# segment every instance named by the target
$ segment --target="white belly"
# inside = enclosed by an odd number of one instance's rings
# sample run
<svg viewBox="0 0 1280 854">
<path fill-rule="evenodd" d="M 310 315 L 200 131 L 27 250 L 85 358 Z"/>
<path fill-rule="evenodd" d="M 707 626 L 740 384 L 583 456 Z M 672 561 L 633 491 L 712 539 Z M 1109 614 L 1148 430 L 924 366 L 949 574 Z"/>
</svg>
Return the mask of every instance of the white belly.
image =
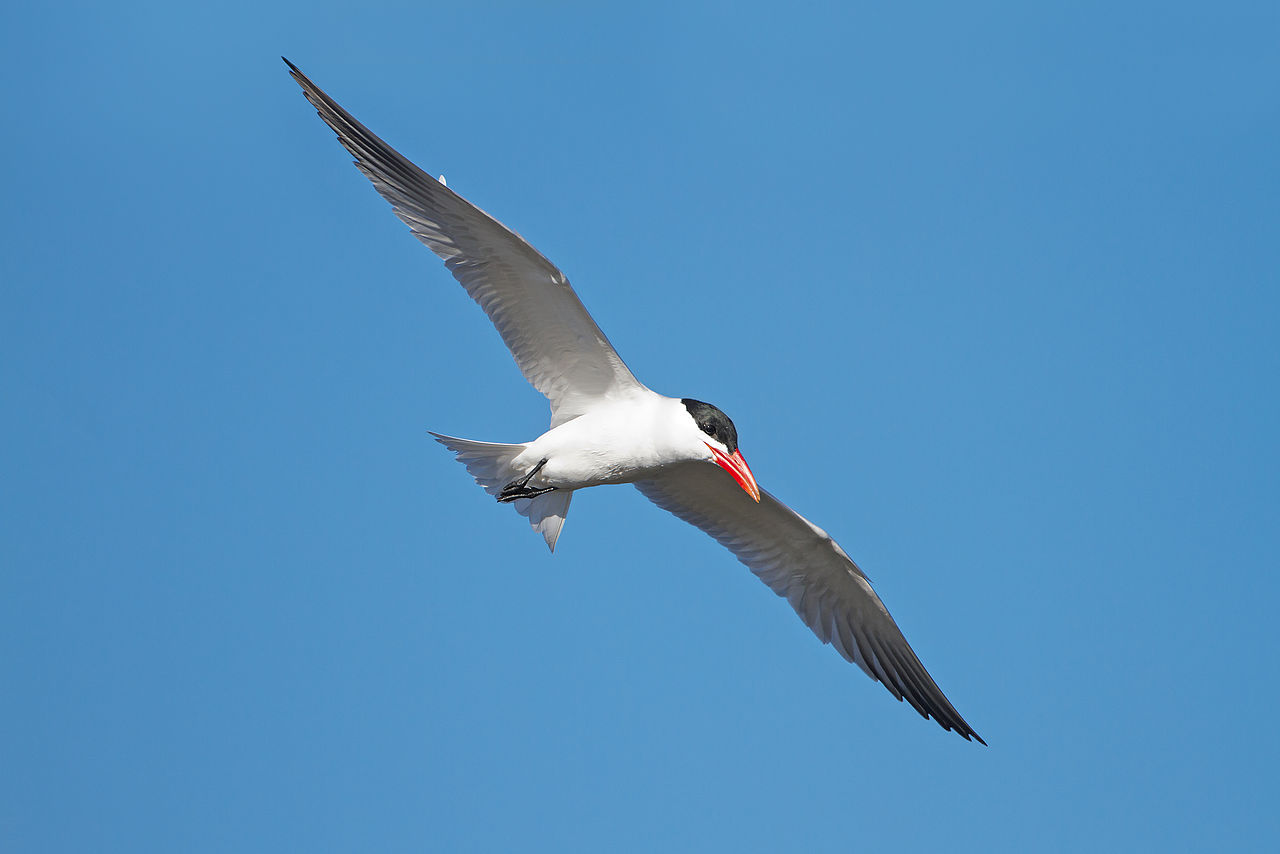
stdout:
<svg viewBox="0 0 1280 854">
<path fill-rule="evenodd" d="M 530 485 L 574 489 L 597 485 L 625 483 L 644 478 L 656 469 L 688 458 L 699 449 L 684 448 L 685 443 L 672 429 L 672 423 L 688 417 L 680 401 L 647 392 L 622 402 L 612 402 L 549 431 L 531 443 L 513 462 L 520 471 L 529 471 L 543 459 L 548 461 Z"/>
</svg>

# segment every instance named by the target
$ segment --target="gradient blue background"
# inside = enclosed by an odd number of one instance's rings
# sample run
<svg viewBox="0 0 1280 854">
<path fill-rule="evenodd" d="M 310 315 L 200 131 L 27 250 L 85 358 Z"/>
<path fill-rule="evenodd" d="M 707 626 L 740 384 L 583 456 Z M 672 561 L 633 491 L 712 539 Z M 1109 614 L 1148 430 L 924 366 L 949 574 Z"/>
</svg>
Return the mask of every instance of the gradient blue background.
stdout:
<svg viewBox="0 0 1280 854">
<path fill-rule="evenodd" d="M 1274 850 L 1276 846 L 1280 376 L 1280 16 L 1274 3 L 868 4 L 180 4 L 11 4 L 0 16 L 5 179 L 0 327 L 0 848 L 6 851 Z M 709 539 L 620 487 L 579 495 L 554 558 L 524 521 L 483 494 L 426 431 L 501 441 L 532 439 L 546 427 L 546 403 L 526 386 L 482 314 L 372 191 L 285 73 L 282 52 L 387 140 L 524 235 L 561 266 L 636 374 L 659 392 L 714 401 L 734 417 L 759 482 L 830 530 L 865 568 L 933 675 L 991 747 L 967 743 L 919 717 L 815 640 L 786 606 Z"/>
</svg>

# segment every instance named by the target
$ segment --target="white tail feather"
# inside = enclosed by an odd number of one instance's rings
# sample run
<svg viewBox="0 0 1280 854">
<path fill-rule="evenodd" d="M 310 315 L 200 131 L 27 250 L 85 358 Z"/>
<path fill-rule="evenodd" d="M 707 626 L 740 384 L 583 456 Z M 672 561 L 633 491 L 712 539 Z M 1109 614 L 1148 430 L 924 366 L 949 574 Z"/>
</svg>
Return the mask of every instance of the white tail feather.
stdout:
<svg viewBox="0 0 1280 854">
<path fill-rule="evenodd" d="M 528 447 L 523 444 L 505 444 L 481 442 L 431 433 L 434 438 L 456 454 L 457 459 L 489 494 L 496 497 L 503 487 L 525 474 L 513 468 L 512 461 Z M 531 526 L 543 536 L 552 552 L 565 520 L 573 490 L 557 490 L 529 499 L 518 499 L 512 503 L 517 512 L 529 519 Z"/>
<path fill-rule="evenodd" d="M 510 464 L 527 446 L 522 444 L 500 444 L 474 441 L 432 433 L 433 437 L 456 454 L 457 459 L 489 494 L 496 497 L 504 486 L 517 478 L 518 474 Z"/>
<path fill-rule="evenodd" d="M 542 535 L 553 553 L 567 514 L 573 490 L 565 489 L 557 489 L 551 492 L 529 499 L 519 499 L 513 502 L 517 511 L 528 518 L 532 527 Z"/>
</svg>

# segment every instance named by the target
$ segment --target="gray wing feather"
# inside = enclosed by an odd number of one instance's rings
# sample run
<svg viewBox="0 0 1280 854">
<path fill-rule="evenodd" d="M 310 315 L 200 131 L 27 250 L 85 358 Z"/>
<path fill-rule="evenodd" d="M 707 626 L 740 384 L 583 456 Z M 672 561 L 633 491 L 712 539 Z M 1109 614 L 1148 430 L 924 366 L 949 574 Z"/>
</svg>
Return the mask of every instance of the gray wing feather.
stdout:
<svg viewBox="0 0 1280 854">
<path fill-rule="evenodd" d="M 923 666 L 862 571 L 826 532 L 763 490 L 758 505 L 724 472 L 709 463 L 691 462 L 668 469 L 656 477 L 635 483 L 638 489 L 654 503 L 707 533 L 728 549 L 779 596 L 784 597 L 814 634 L 887 688 L 896 699 L 906 701 L 923 716 L 964 737 L 986 744 L 957 712 Z"/>
<path fill-rule="evenodd" d="M 554 427 L 583 413 L 593 400 L 642 389 L 578 298 L 563 273 L 521 237 L 413 164 L 357 121 L 286 59 L 285 63 L 309 100 L 355 159 L 355 163 L 416 237 L 442 259 L 450 271 L 493 322 L 526 379 L 550 400 Z"/>
</svg>

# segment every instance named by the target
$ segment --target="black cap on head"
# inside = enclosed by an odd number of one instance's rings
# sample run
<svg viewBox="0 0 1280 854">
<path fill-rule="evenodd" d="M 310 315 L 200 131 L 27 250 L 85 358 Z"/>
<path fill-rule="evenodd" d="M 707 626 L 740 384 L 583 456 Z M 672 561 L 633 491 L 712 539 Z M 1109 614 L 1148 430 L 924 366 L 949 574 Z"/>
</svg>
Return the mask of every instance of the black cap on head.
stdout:
<svg viewBox="0 0 1280 854">
<path fill-rule="evenodd" d="M 731 455 L 738 450 L 738 438 L 733 422 L 719 409 L 713 405 L 697 400 L 685 398 L 682 402 L 701 431 L 725 445 Z"/>
</svg>

